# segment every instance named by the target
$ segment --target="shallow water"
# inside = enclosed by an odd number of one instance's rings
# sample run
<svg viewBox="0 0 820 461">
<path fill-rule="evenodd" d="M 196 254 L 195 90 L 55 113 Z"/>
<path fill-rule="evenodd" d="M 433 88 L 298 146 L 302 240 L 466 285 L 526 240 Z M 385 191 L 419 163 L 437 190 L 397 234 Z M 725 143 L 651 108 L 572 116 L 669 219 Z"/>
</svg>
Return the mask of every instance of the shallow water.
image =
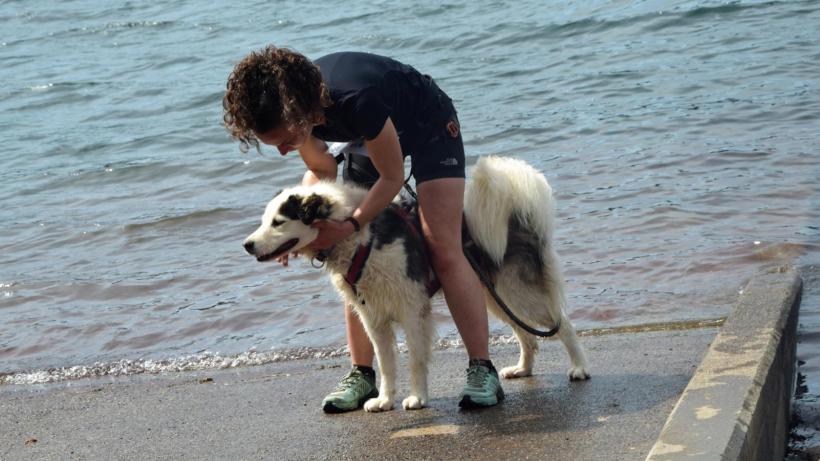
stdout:
<svg viewBox="0 0 820 461">
<path fill-rule="evenodd" d="M 170 6 L 141 1 L 114 6 L 96 0 L 49 5 L 18 1 L 1 2 L 0 88 L 0 202 L 0 375 L 56 367 L 133 364 L 171 370 L 221 357 L 292 357 L 343 352 L 344 332 L 340 303 L 324 275 L 302 260 L 288 268 L 258 264 L 242 252 L 241 240 L 254 229 L 265 204 L 277 190 L 299 181 L 303 167 L 296 156 L 241 154 L 221 126 L 221 98 L 231 66 L 247 52 L 270 42 L 296 48 L 311 57 L 350 48 L 391 55 L 432 75 L 457 103 L 471 164 L 479 155 L 504 154 L 526 159 L 547 176 L 558 197 L 557 247 L 565 266 L 571 316 L 579 329 L 725 316 L 739 290 L 756 271 L 789 263 L 809 268 L 820 263 L 819 174 L 820 6 L 816 1 L 524 2 L 462 2 L 434 5 L 424 2 L 322 3 L 312 8 L 301 2 L 261 3 L 240 9 L 227 2 L 177 2 Z M 804 325 L 801 349 L 809 389 L 818 394 L 817 362 L 820 346 L 815 330 Z M 435 310 L 443 343 L 457 339 L 445 306 L 439 300 Z M 492 323 L 494 335 L 507 332 L 498 322 Z M 806 307 L 808 318 L 817 313 L 817 303 Z"/>
</svg>

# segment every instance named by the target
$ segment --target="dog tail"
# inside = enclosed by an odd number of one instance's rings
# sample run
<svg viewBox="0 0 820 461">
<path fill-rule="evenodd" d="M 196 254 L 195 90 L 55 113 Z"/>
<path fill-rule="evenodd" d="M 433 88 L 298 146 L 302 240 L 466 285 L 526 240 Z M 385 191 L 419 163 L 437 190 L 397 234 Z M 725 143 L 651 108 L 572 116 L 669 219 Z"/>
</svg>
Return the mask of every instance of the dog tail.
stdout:
<svg viewBox="0 0 820 461">
<path fill-rule="evenodd" d="M 544 276 L 550 298 L 550 310 L 554 320 L 560 319 L 561 309 L 565 304 L 564 283 L 559 260 L 552 243 L 554 214 L 554 202 L 551 188 L 544 176 L 533 167 L 521 160 L 506 157 L 491 156 L 480 158 L 472 173 L 472 179 L 465 191 L 465 212 L 467 224 L 474 240 L 482 248 L 497 267 L 502 267 L 508 244 L 508 234 L 512 217 L 538 239 L 541 252 L 540 257 L 545 269 Z"/>
<path fill-rule="evenodd" d="M 552 218 L 554 211 L 551 187 L 544 176 L 524 161 L 508 157 L 491 156 L 481 158 L 473 169 L 472 178 L 465 191 L 465 201 L 464 208 L 468 226 L 473 237 L 499 267 L 501 267 L 507 246 L 510 218 L 516 217 L 523 226 L 539 238 L 545 247 L 551 242 L 553 230 Z"/>
</svg>

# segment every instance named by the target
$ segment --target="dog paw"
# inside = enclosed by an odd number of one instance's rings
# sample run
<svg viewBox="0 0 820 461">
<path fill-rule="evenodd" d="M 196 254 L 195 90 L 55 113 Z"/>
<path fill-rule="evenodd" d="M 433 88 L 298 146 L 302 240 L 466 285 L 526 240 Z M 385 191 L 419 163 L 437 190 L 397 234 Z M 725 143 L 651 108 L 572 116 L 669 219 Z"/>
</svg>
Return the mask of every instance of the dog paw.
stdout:
<svg viewBox="0 0 820 461">
<path fill-rule="evenodd" d="M 377 412 L 388 411 L 393 409 L 393 401 L 394 400 L 382 397 L 378 397 L 376 398 L 372 398 L 365 402 L 364 407 L 365 411 L 370 412 Z"/>
<path fill-rule="evenodd" d="M 413 410 L 420 409 L 424 407 L 426 403 L 426 399 L 424 399 L 414 395 L 411 395 L 403 400 L 402 405 L 405 410 Z"/>
<path fill-rule="evenodd" d="M 499 374 L 502 378 L 507 379 L 512 379 L 530 376 L 532 375 L 532 371 L 533 370 L 518 366 L 510 366 L 502 369 Z"/>
<path fill-rule="evenodd" d="M 590 379 L 590 375 L 586 368 L 582 366 L 574 366 L 569 369 L 567 373 L 571 381 L 578 381 Z"/>
</svg>

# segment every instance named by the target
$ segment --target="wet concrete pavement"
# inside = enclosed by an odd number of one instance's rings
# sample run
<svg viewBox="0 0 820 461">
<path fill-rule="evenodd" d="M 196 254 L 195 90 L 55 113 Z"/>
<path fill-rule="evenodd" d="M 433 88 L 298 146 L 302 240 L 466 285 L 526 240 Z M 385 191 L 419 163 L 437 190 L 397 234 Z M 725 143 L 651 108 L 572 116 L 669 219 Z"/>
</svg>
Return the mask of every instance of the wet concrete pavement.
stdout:
<svg viewBox="0 0 820 461">
<path fill-rule="evenodd" d="M 399 403 L 409 388 L 406 368 L 401 368 L 396 410 L 378 415 L 361 412 L 325 416 L 319 406 L 322 397 L 348 369 L 347 359 L 305 360 L 239 369 L 76 381 L 58 385 L 0 387 L 0 460 L 33 459 L 437 459 L 455 460 L 508 459 L 644 460 L 676 402 L 716 334 L 717 328 L 704 328 L 582 337 L 591 363 L 592 380 L 571 383 L 564 374 L 570 362 L 558 341 L 542 341 L 533 377 L 503 382 L 508 399 L 496 407 L 479 411 L 460 411 L 456 400 L 464 380 L 466 359 L 461 349 L 436 351 L 431 366 L 430 407 L 417 411 L 403 411 Z M 517 346 L 502 346 L 491 350 L 497 367 L 512 364 L 517 360 Z"/>
</svg>

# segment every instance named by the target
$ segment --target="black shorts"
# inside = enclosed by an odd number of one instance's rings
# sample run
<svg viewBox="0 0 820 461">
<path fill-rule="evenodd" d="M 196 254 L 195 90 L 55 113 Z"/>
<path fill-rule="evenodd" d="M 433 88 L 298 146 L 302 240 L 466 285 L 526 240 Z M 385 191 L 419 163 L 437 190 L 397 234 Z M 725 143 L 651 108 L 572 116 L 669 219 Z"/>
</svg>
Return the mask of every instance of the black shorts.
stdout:
<svg viewBox="0 0 820 461">
<path fill-rule="evenodd" d="M 465 178 L 465 156 L 459 121 L 456 110 L 450 98 L 437 86 L 433 80 L 429 79 L 430 88 L 437 93 L 436 101 L 422 113 L 426 121 L 415 128 L 417 140 L 407 153 L 411 156 L 412 172 L 417 184 L 430 180 L 444 178 Z"/>
<path fill-rule="evenodd" d="M 434 179 L 447 178 L 465 178 L 465 156 L 459 121 L 453 108 L 446 116 L 430 124 L 429 138 L 412 148 L 411 156 L 412 174 L 415 178 L 417 184 Z"/>
</svg>

